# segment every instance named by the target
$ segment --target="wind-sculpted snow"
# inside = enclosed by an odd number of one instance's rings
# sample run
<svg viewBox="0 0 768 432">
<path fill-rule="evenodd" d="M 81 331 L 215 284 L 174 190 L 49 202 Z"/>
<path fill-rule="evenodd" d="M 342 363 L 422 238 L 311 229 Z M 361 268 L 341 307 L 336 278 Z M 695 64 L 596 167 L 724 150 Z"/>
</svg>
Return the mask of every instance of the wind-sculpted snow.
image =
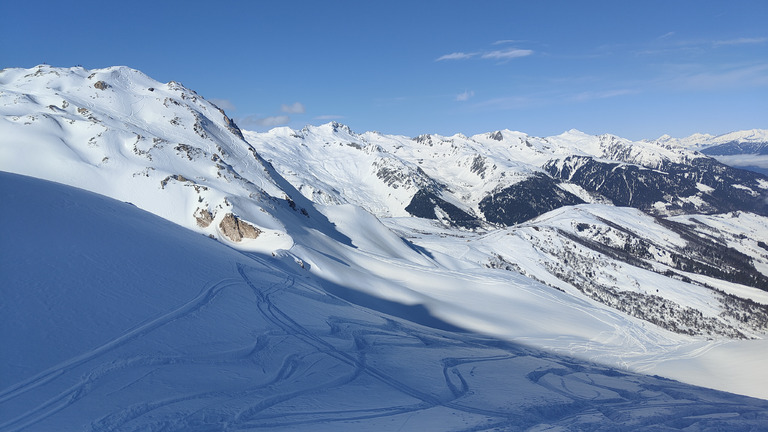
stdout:
<svg viewBox="0 0 768 432">
<path fill-rule="evenodd" d="M 0 360 L 0 431 L 83 430 L 87 431 L 234 430 L 524 430 L 532 427 L 601 430 L 628 429 L 755 430 L 768 423 L 768 402 L 603 367 L 466 332 L 455 333 L 425 327 L 352 304 L 328 294 L 306 271 L 277 257 L 240 253 L 222 244 L 169 223 L 132 206 L 66 186 L 0 172 L 0 197 L 10 210 L 0 214 L 3 245 L 0 260 L 3 275 L 0 332 L 3 354 Z"/>
</svg>

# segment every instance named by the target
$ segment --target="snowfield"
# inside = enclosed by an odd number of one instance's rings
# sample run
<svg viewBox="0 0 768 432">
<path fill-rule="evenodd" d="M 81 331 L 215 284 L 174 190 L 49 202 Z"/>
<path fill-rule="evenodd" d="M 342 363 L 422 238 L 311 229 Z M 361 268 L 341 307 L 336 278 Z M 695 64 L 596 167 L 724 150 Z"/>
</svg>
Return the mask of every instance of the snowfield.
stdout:
<svg viewBox="0 0 768 432">
<path fill-rule="evenodd" d="M 123 203 L 74 188 L 2 172 L 0 176 L 0 197 L 12 211 L 1 212 L 3 301 L 0 307 L 0 341 L 4 347 L 0 372 L 0 431 L 84 430 L 89 431 L 290 429 L 295 430 L 453 430 L 672 429 L 703 430 L 707 429 L 756 430 L 768 423 L 768 402 L 623 371 L 468 332 L 453 332 L 426 327 L 344 301 L 292 261 L 236 250 Z"/>
<path fill-rule="evenodd" d="M 178 82 L 160 83 L 126 66 L 92 70 L 44 66 L 0 71 L 0 245 L 0 431 L 91 430 L 468 430 L 759 429 L 768 423 L 768 218 L 765 213 L 768 179 L 735 171 L 691 150 L 698 139 L 632 142 L 612 135 L 591 136 L 575 130 L 544 139 L 506 130 L 473 136 L 398 136 L 356 132 L 338 123 L 258 133 L 243 131 L 220 109 Z M 727 139 L 756 140 L 764 131 L 745 131 Z M 701 135 L 708 143 L 726 139 Z"/>
</svg>

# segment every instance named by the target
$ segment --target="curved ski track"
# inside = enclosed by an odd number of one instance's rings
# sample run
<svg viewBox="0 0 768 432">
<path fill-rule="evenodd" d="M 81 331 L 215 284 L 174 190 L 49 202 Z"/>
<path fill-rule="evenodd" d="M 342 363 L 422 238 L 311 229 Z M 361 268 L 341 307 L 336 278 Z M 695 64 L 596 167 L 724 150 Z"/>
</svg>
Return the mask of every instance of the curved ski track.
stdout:
<svg viewBox="0 0 768 432">
<path fill-rule="evenodd" d="M 135 377 L 107 394 L 120 394 L 166 370 L 186 365 L 220 368 L 240 366 L 264 370 L 263 379 L 244 379 L 232 388 L 198 387 L 201 391 L 182 391 L 168 395 L 144 395 L 84 426 L 89 431 L 247 430 L 264 428 L 317 429 L 358 428 L 362 423 L 380 429 L 418 430 L 425 420 L 452 417 L 452 422 L 439 427 L 454 430 L 524 429 L 539 424 L 582 427 L 599 423 L 668 426 L 714 424 L 722 418 L 732 420 L 768 419 L 768 403 L 693 387 L 665 380 L 622 373 L 605 368 L 580 364 L 520 347 L 476 336 L 443 332 L 403 323 L 349 304 L 296 282 L 295 276 L 273 274 L 237 263 L 238 278 L 223 279 L 206 287 L 196 296 L 175 309 L 135 327 L 92 350 L 61 363 L 0 392 L 1 405 L 59 380 L 68 381 L 81 372 L 80 380 L 0 424 L 0 431 L 43 430 L 43 422 L 85 403 L 111 377 L 135 370 Z M 178 320 L 200 314 L 218 298 L 237 288 L 247 288 L 265 326 L 249 344 L 229 350 L 192 355 L 155 355 L 135 350 L 132 356 L 123 359 L 117 351 Z M 327 408 L 336 402 L 323 399 L 323 394 L 352 394 L 337 410 Z M 510 381 L 496 391 L 487 389 L 487 382 Z M 426 358 L 427 369 L 418 368 L 419 358 Z M 339 315 L 324 313 L 337 307 Z M 253 282 L 255 272 L 263 279 Z"/>
</svg>

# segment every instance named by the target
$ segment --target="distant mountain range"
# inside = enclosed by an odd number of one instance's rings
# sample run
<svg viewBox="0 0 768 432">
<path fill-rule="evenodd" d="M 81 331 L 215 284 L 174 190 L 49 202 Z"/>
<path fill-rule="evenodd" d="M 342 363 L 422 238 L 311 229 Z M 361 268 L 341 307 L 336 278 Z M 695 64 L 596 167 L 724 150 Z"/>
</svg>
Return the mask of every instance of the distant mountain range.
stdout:
<svg viewBox="0 0 768 432">
<path fill-rule="evenodd" d="M 693 150 L 697 150 L 728 165 L 768 175 L 768 130 L 752 129 L 754 130 L 739 131 L 717 136 L 697 134 L 681 139 L 674 139 L 668 136 L 664 136 L 655 141 L 661 144 L 681 146 Z"/>
<path fill-rule="evenodd" d="M 94 70 L 43 66 L 27 69 L 5 69 L 0 72 L 0 170 L 79 187 L 125 202 L 268 263 L 278 273 L 288 266 L 327 292 L 358 305 L 420 324 L 477 332 L 584 359 L 740 393 L 768 397 L 758 382 L 768 378 L 763 363 L 768 326 L 768 177 L 726 163 L 750 155 L 766 155 L 768 130 L 741 131 L 716 137 L 698 134 L 687 138 L 633 141 L 611 135 L 590 136 L 575 129 L 553 137 L 536 137 L 505 129 L 472 136 L 426 134 L 414 137 L 355 131 L 337 122 L 300 129 L 278 128 L 262 133 L 241 130 L 224 111 L 178 82 L 160 83 L 126 66 Z M 741 366 L 727 359 L 738 352 L 744 360 Z"/>
</svg>

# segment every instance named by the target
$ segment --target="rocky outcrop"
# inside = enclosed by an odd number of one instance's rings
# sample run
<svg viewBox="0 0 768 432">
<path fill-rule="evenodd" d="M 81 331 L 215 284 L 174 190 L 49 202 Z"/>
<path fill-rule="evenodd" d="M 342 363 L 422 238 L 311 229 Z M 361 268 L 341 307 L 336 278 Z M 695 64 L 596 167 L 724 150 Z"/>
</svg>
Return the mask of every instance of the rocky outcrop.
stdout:
<svg viewBox="0 0 768 432">
<path fill-rule="evenodd" d="M 202 228 L 207 228 L 213 221 L 213 214 L 207 209 L 199 208 L 195 211 L 194 216 L 198 226 Z"/>
<path fill-rule="evenodd" d="M 243 238 L 251 239 L 255 239 L 262 233 L 259 229 L 235 216 L 233 213 L 227 213 L 219 225 L 219 227 L 224 236 L 235 242 L 240 242 Z"/>
<path fill-rule="evenodd" d="M 451 225 L 467 228 L 474 228 L 478 227 L 482 224 L 477 218 L 461 209 L 455 205 L 448 202 L 429 190 L 421 189 L 414 196 L 409 204 L 405 209 L 412 215 L 418 217 L 436 220 L 441 220 Z"/>
<path fill-rule="evenodd" d="M 479 208 L 485 217 L 486 221 L 497 224 L 511 226 L 523 222 L 560 207 L 584 203 L 580 198 L 560 188 L 555 180 L 543 174 L 537 174 L 520 182 L 507 187 L 493 193 L 484 198 L 479 204 Z"/>
<path fill-rule="evenodd" d="M 586 156 L 570 156 L 562 160 L 553 160 L 544 165 L 544 169 L 553 177 L 576 184 L 590 192 L 599 194 L 609 199 L 614 205 L 633 207 L 653 215 L 702 214 L 726 213 L 732 211 L 747 211 L 768 216 L 768 192 L 765 188 L 765 176 L 727 166 L 711 158 L 696 158 L 685 164 L 664 161 L 660 163 L 658 169 L 650 169 L 636 165 L 602 161 Z"/>
</svg>

